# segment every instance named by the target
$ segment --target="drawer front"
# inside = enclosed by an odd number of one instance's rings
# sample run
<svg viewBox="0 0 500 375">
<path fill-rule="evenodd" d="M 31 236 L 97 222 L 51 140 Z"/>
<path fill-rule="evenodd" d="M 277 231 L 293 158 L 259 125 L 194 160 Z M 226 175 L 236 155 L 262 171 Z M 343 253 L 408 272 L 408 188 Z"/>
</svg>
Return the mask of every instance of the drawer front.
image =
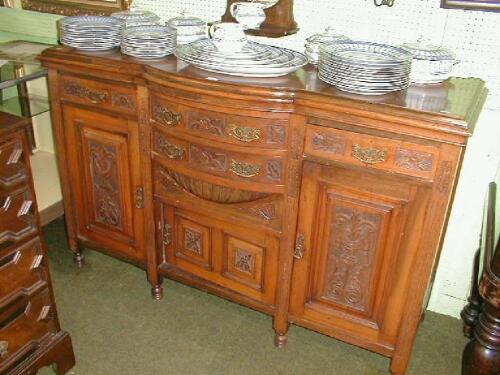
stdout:
<svg viewBox="0 0 500 375">
<path fill-rule="evenodd" d="M 265 156 L 229 151 L 219 148 L 204 146 L 176 138 L 156 129 L 153 129 L 152 146 L 153 152 L 163 160 L 175 168 L 175 166 L 184 168 L 190 170 L 196 170 L 214 175 L 223 177 L 234 180 L 256 182 L 277 185 L 283 185 L 285 176 L 285 159 L 281 156 Z"/>
<path fill-rule="evenodd" d="M 216 219 L 167 205 L 163 205 L 163 223 L 160 235 L 161 241 L 167 262 L 185 271 L 210 282 L 224 287 L 268 305 L 274 305 L 278 266 L 279 239 L 263 233 L 255 229 L 245 228 Z"/>
<path fill-rule="evenodd" d="M 21 182 L 26 180 L 28 174 L 25 159 L 22 135 L 20 133 L 0 141 L 0 188 L 7 188 Z"/>
<path fill-rule="evenodd" d="M 310 156 L 388 171 L 419 177 L 432 180 L 435 174 L 440 150 L 431 146 L 367 135 L 336 129 L 307 125 L 305 154 Z"/>
<path fill-rule="evenodd" d="M 7 253 L 0 253 L 0 303 L 6 297 L 20 291 L 29 292 L 40 286 L 47 278 L 42 245 L 38 237 L 29 242 Z"/>
<path fill-rule="evenodd" d="M 117 111 L 135 115 L 137 106 L 135 90 L 130 88 L 108 83 L 97 82 L 71 76 L 63 76 L 61 80 L 61 97 L 66 100 L 78 103 L 101 107 L 110 110 Z"/>
<path fill-rule="evenodd" d="M 0 245 L 9 242 L 16 242 L 36 232 L 37 228 L 36 217 L 34 213 L 35 207 L 34 195 L 28 186 L 23 186 L 19 188 L 10 190 L 0 193 Z"/>
<path fill-rule="evenodd" d="M 0 310 L 0 371 L 4 364 L 15 362 L 17 358 L 37 345 L 45 338 L 49 335 L 56 333 L 56 325 L 54 319 L 55 313 L 48 289 L 46 289 L 32 298 L 25 297 L 21 298 L 8 306 Z"/>
<path fill-rule="evenodd" d="M 274 114 L 270 113 L 268 118 L 251 117 L 215 111 L 210 111 L 173 102 L 153 94 L 151 98 L 151 106 L 150 111 L 152 121 L 163 126 L 168 129 L 175 129 L 176 132 L 181 131 L 206 138 L 228 143 L 251 147 L 260 147 L 274 149 L 285 149 L 287 139 L 287 119 L 273 118 Z"/>
</svg>

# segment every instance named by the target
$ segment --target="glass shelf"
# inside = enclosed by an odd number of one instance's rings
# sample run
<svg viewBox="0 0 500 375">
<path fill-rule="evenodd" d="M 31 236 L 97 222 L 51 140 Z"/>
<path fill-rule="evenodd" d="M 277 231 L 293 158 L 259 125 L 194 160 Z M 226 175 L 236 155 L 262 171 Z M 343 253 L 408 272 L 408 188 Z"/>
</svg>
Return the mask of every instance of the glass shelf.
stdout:
<svg viewBox="0 0 500 375">
<path fill-rule="evenodd" d="M 50 103 L 48 98 L 38 95 L 31 94 L 26 98 L 17 96 L 6 99 L 0 102 L 0 111 L 6 112 L 12 114 L 19 116 L 24 116 L 33 117 L 46 112 L 50 110 Z M 28 104 L 28 108 L 22 106 Z M 26 110 L 30 110 L 28 114 L 26 114 Z M 24 99 L 24 103 L 20 101 Z"/>
</svg>

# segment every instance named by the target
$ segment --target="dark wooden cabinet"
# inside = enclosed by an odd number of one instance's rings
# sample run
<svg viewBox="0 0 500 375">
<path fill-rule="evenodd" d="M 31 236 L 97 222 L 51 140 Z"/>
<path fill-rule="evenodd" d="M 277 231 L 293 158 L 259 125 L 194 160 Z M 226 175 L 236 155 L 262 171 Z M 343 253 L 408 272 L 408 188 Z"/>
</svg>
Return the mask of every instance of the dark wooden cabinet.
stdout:
<svg viewBox="0 0 500 375">
<path fill-rule="evenodd" d="M 439 109 L 408 91 L 375 99 L 345 94 L 320 81 L 314 68 L 309 66 L 285 77 L 256 79 L 209 73 L 180 64 L 171 56 L 159 62 L 141 63 L 113 51 L 97 56 L 58 46 L 42 53 L 41 60 L 48 66 L 54 121 L 70 246 L 79 262 L 81 243 L 110 253 L 146 268 L 155 299 L 162 296 L 161 278 L 171 278 L 272 315 L 276 346 L 286 345 L 289 323 L 294 323 L 390 357 L 392 374 L 405 375 L 436 261 L 464 149 L 487 93 L 482 80 L 453 78 L 440 87 L 448 96 Z"/>
<path fill-rule="evenodd" d="M 0 111 L 0 375 L 34 374 L 42 367 L 53 365 L 57 374 L 62 375 L 72 368 L 75 362 L 70 336 L 60 328 L 52 290 L 46 252 L 40 231 L 39 220 L 29 160 L 30 150 L 26 131 L 31 120 L 12 116 Z"/>
<path fill-rule="evenodd" d="M 68 167 L 71 172 L 70 185 L 74 202 L 79 202 L 74 206 L 78 218 L 77 237 L 84 242 L 99 244 L 115 254 L 136 261 L 145 261 L 146 255 L 144 249 L 144 223 L 143 212 L 144 200 L 139 157 L 139 141 L 138 126 L 136 122 L 102 113 L 97 113 L 68 104 L 63 107 L 63 113 L 67 149 L 74 151 L 68 154 Z"/>
</svg>

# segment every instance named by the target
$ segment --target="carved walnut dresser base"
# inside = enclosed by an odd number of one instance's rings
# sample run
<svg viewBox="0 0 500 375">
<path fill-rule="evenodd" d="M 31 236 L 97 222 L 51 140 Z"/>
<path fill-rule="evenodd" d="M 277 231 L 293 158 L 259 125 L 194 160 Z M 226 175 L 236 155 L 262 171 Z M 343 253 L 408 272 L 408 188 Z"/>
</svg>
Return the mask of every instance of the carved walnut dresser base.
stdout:
<svg viewBox="0 0 500 375">
<path fill-rule="evenodd" d="M 94 248 L 145 268 L 156 299 L 162 296 L 162 277 L 169 277 L 274 316 L 277 346 L 285 346 L 289 323 L 297 324 L 392 358 L 391 374 L 405 375 L 438 251 L 463 152 L 486 95 L 483 82 L 476 79 L 452 79 L 443 85 L 414 89 L 379 98 L 350 97 L 319 81 L 312 66 L 282 78 L 250 79 L 211 74 L 184 65 L 173 57 L 156 62 L 142 63 L 113 52 L 98 54 L 81 53 L 61 46 L 44 51 L 41 59 L 48 68 L 55 130 L 70 247 L 79 266 L 83 265 L 82 245 Z"/>
</svg>

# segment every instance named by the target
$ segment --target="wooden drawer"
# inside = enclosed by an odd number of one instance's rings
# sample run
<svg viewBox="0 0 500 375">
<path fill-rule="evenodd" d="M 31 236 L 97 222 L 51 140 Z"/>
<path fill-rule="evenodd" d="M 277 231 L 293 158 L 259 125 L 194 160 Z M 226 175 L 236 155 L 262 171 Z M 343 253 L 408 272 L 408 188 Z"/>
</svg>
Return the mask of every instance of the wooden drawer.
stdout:
<svg viewBox="0 0 500 375">
<path fill-rule="evenodd" d="M 159 237 L 159 243 L 162 247 L 167 263 L 196 276 L 220 286 L 230 289 L 240 294 L 267 305 L 274 305 L 278 267 L 279 239 L 271 235 L 267 235 L 261 231 L 228 223 L 213 216 L 208 217 L 168 205 L 163 205 L 162 219 L 163 223 Z"/>
<path fill-rule="evenodd" d="M 19 188 L 5 191 L 0 193 L 0 245 L 10 242 L 16 242 L 36 232 L 37 228 L 36 218 L 34 214 L 35 204 L 33 193 L 29 187 L 25 185 Z"/>
<path fill-rule="evenodd" d="M 0 141 L 0 188 L 7 188 L 26 180 L 27 176 L 27 168 L 25 163 L 25 159 L 22 133 L 18 133 L 10 137 L 9 137 Z"/>
<path fill-rule="evenodd" d="M 61 81 L 61 98 L 73 102 L 96 106 L 110 110 L 135 115 L 137 106 L 136 99 L 136 94 L 134 89 L 117 85 L 112 83 L 97 82 L 72 76 L 62 76 Z"/>
<path fill-rule="evenodd" d="M 271 113 L 266 114 L 266 117 L 258 117 L 244 116 L 230 113 L 231 109 L 225 109 L 229 112 L 224 112 L 222 108 L 218 111 L 203 109 L 178 103 L 153 94 L 151 98 L 150 111 L 152 121 L 161 125 L 168 129 L 185 132 L 222 142 L 251 147 L 259 147 L 275 149 L 284 149 L 286 145 L 288 129 L 288 120 L 277 117 L 282 116 Z"/>
<path fill-rule="evenodd" d="M 435 174 L 440 151 L 436 147 L 417 144 L 399 140 L 395 140 L 331 128 L 308 125 L 306 133 L 305 155 L 361 166 L 414 176 L 432 180 Z"/>
<path fill-rule="evenodd" d="M 285 158 L 281 155 L 276 155 L 264 156 L 260 154 L 252 154 L 234 151 L 228 151 L 222 148 L 206 146 L 184 140 L 167 134 L 154 127 L 152 134 L 152 149 L 154 153 L 170 166 L 176 169 L 191 170 L 195 170 L 217 176 L 223 177 L 227 179 L 257 183 L 277 185 L 283 185 L 285 176 Z"/>
<path fill-rule="evenodd" d="M 0 302 L 6 298 L 20 291 L 28 293 L 38 287 L 47 279 L 46 269 L 44 262 L 44 252 L 39 238 L 35 238 L 29 242 L 13 250 L 6 253 L 0 253 Z"/>
<path fill-rule="evenodd" d="M 54 320 L 55 314 L 55 310 L 50 295 L 49 290 L 45 289 L 33 297 L 22 297 L 0 310 L 0 343 L 2 347 L 0 362 L 0 372 L 4 366 L 10 367 L 32 350 L 36 350 L 42 341 L 50 335 L 55 333 L 57 328 Z"/>
</svg>

